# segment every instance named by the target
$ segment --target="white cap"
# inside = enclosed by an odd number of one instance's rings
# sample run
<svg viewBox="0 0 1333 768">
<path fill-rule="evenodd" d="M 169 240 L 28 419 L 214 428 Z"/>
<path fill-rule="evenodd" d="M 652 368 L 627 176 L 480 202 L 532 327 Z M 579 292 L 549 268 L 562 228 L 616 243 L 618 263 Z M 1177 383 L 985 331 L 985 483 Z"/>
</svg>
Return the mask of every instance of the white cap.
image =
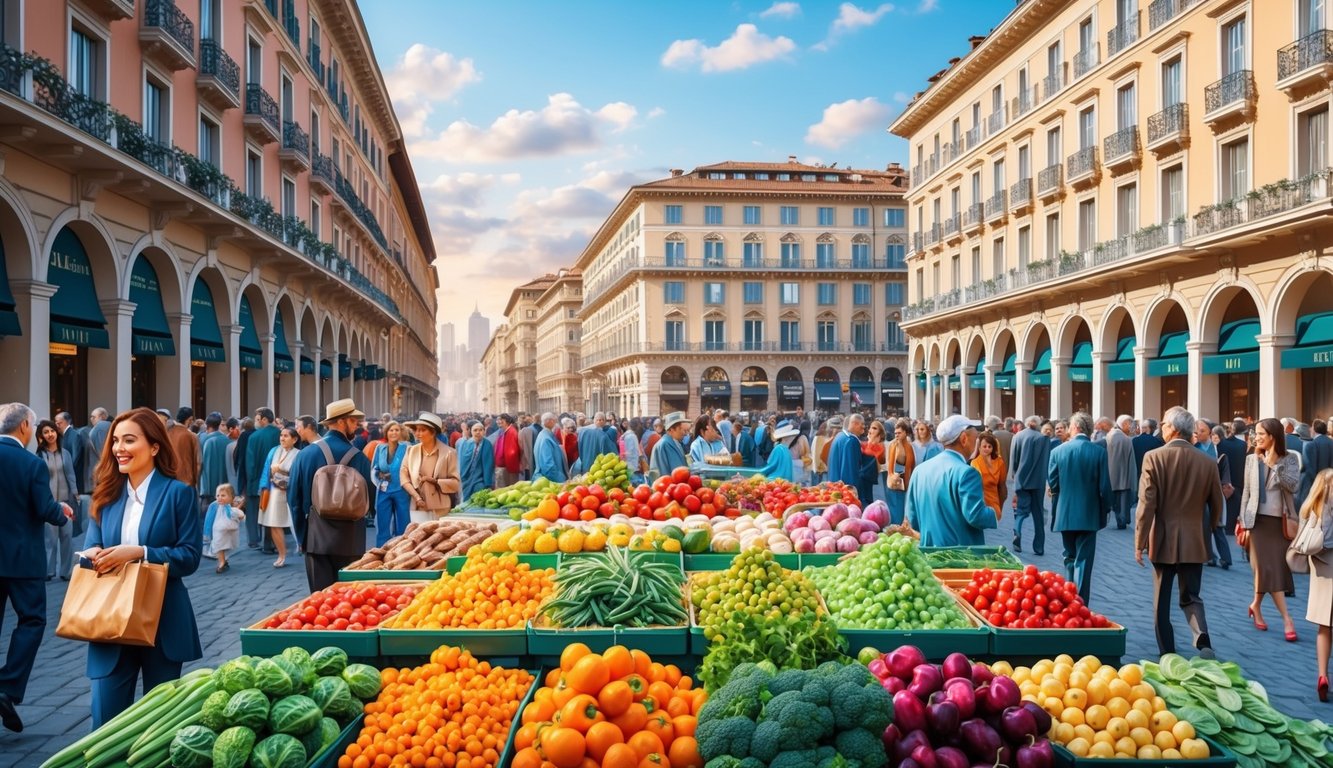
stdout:
<svg viewBox="0 0 1333 768">
<path fill-rule="evenodd" d="M 943 445 L 947 446 L 953 444 L 969 428 L 983 429 L 984 425 L 980 421 L 972 420 L 960 415 L 952 415 L 941 422 L 936 429 L 937 440 Z"/>
</svg>

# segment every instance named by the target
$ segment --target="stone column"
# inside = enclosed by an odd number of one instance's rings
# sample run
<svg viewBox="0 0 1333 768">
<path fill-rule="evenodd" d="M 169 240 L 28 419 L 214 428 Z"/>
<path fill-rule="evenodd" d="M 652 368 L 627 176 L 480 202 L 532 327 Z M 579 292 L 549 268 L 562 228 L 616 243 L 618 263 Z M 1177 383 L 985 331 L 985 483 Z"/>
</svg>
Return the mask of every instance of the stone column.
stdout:
<svg viewBox="0 0 1333 768">
<path fill-rule="evenodd" d="M 223 341 L 226 346 L 226 366 L 212 365 L 209 371 L 209 399 L 213 401 L 224 400 L 227 404 L 227 413 L 241 413 L 240 339 L 245 326 L 237 325 L 222 326 Z M 222 378 L 226 383 L 226 391 L 222 399 L 214 395 L 214 382 Z M 222 376 L 214 376 L 214 370 L 220 368 L 222 372 Z M 210 402 L 206 407 L 213 409 L 214 405 Z M 251 404 L 252 410 L 259 404 Z"/>
<path fill-rule="evenodd" d="M 1025 418 L 1031 414 L 1034 406 L 1032 385 L 1029 380 L 1028 372 L 1030 361 L 1023 359 L 1017 359 L 1015 365 L 1015 373 L 1014 371 L 1016 389 L 1015 402 L 1015 409 L 1019 418 Z"/>
<path fill-rule="evenodd" d="M 292 374 L 291 393 L 291 399 L 292 417 L 295 418 L 303 413 L 302 405 L 306 400 L 305 394 L 302 390 L 304 382 L 301 373 L 301 359 L 305 345 L 298 341 L 291 342 L 289 351 L 293 355 L 294 365 L 294 370 Z"/>
<path fill-rule="evenodd" d="M 1217 343 L 1213 341 L 1188 341 L 1187 346 L 1188 372 L 1187 401 L 1189 410 L 1198 417 L 1218 421 L 1218 394 L 1215 375 L 1205 376 L 1202 370 L 1202 361 L 1204 356 L 1214 354 L 1217 350 Z M 1205 378 L 1214 386 L 1205 387 Z"/>
<path fill-rule="evenodd" d="M 1163 411 L 1160 406 L 1160 384 L 1149 380 L 1147 373 L 1147 362 L 1157 355 L 1157 346 L 1135 346 L 1135 408 L 1140 418 L 1151 418 L 1160 420 Z"/>
<path fill-rule="evenodd" d="M 925 387 L 926 405 L 924 415 L 925 421 L 933 421 L 935 416 L 937 401 L 934 389 L 933 377 L 928 370 L 925 374 Z"/>
<path fill-rule="evenodd" d="M 263 367 L 261 371 L 255 372 L 262 380 L 261 390 L 264 394 L 263 399 L 266 405 L 274 410 L 275 414 L 279 416 L 283 415 L 279 407 L 274 378 L 276 372 L 274 342 L 277 336 L 271 333 L 258 336 L 260 345 Z"/>
<path fill-rule="evenodd" d="M 107 319 L 110 350 L 90 350 L 88 375 L 93 386 L 89 386 L 90 396 L 95 390 L 104 398 L 108 398 L 114 406 L 114 413 L 124 412 L 132 406 L 131 400 L 133 332 L 132 323 L 136 305 L 132 300 L 110 299 L 99 303 L 103 313 Z"/>
<path fill-rule="evenodd" d="M 1095 415 L 1106 415 L 1116 419 L 1117 414 L 1112 413 L 1113 399 L 1110 395 L 1114 391 L 1106 379 L 1106 365 L 1104 361 L 1104 353 L 1095 350 L 1092 354 L 1092 407 Z"/>
<path fill-rule="evenodd" d="M 1273 415 L 1279 417 L 1296 413 L 1300 404 L 1289 401 L 1292 394 L 1298 391 L 1301 383 L 1301 371 L 1297 369 L 1285 369 L 1281 367 L 1281 353 L 1295 342 L 1295 335 L 1266 334 L 1258 336 L 1260 361 L 1260 392 L 1259 415 Z"/>
<path fill-rule="evenodd" d="M 192 315 L 185 313 L 174 313 L 167 316 L 168 323 L 178 329 L 176 342 L 177 346 L 176 365 L 172 371 L 166 370 L 171 366 L 163 365 L 159 366 L 159 399 L 166 402 L 193 403 L 192 358 Z M 225 413 L 225 417 L 231 417 L 235 413 Z M 175 398 L 171 397 L 175 389 Z M 163 384 L 169 384 L 164 389 Z"/>
<path fill-rule="evenodd" d="M 39 413 L 49 409 L 50 397 L 50 301 L 57 291 L 57 286 L 46 282 L 27 280 L 11 280 L 10 285 L 16 304 L 16 309 L 23 332 L 20 342 L 25 360 L 16 365 L 14 393 L 15 399 L 21 399 L 35 411 Z M 26 369 L 27 382 L 26 389 L 18 384 L 18 379 L 24 375 Z M 73 414 L 77 420 L 82 415 Z"/>
<path fill-rule="evenodd" d="M 1004 417 L 1001 413 L 1001 403 L 1000 390 L 995 383 L 995 379 L 1004 366 L 1000 363 L 988 363 L 984 366 L 985 384 L 984 396 L 986 413 L 998 415 Z"/>
<path fill-rule="evenodd" d="M 956 376 L 959 379 L 961 412 L 972 419 L 974 410 L 972 400 L 972 392 L 970 386 L 969 376 L 960 374 Z M 982 418 L 985 418 L 983 413 Z"/>
<path fill-rule="evenodd" d="M 322 418 L 324 407 L 329 401 L 321 375 L 322 347 L 310 347 L 311 356 L 315 369 L 314 397 L 312 401 L 312 412 L 317 420 Z"/>
<path fill-rule="evenodd" d="M 1059 357 L 1052 356 L 1050 360 L 1051 368 L 1051 383 L 1050 387 L 1052 416 L 1058 415 L 1061 419 L 1068 417 L 1072 411 L 1072 388 L 1069 376 L 1069 368 L 1073 358 L 1065 356 Z"/>
<path fill-rule="evenodd" d="M 922 418 L 922 405 L 919 401 L 918 389 L 916 385 L 917 375 L 918 372 L 909 369 L 904 383 L 908 414 L 913 418 Z"/>
</svg>

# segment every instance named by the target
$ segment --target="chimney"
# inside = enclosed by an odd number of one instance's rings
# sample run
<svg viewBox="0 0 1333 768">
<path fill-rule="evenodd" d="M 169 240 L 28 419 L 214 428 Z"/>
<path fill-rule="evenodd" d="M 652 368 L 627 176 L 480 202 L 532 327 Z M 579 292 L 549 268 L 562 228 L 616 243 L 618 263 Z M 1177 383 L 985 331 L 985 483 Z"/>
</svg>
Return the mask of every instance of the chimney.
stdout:
<svg viewBox="0 0 1333 768">
<path fill-rule="evenodd" d="M 670 170 L 670 174 L 672 178 L 680 177 L 683 173 L 682 169 L 674 168 Z"/>
<path fill-rule="evenodd" d="M 986 37 L 985 35 L 974 35 L 969 37 L 969 42 L 971 46 L 971 50 L 975 50 L 981 43 L 985 41 Z"/>
<path fill-rule="evenodd" d="M 788 163 L 792 164 L 796 164 L 797 162 L 797 156 L 795 155 L 789 155 L 788 158 Z"/>
</svg>

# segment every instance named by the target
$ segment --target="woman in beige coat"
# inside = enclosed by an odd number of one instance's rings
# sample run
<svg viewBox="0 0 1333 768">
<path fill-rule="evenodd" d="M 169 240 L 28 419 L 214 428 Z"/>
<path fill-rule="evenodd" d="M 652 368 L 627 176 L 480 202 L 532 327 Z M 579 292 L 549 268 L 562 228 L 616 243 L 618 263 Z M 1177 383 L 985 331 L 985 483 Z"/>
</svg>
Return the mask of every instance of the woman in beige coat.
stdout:
<svg viewBox="0 0 1333 768">
<path fill-rule="evenodd" d="M 1297 455 L 1287 451 L 1281 423 L 1276 419 L 1269 418 L 1257 422 L 1255 430 L 1255 450 L 1246 457 L 1244 490 L 1242 496 L 1239 525 L 1249 532 L 1249 560 L 1254 573 L 1254 598 L 1247 611 L 1257 629 L 1267 631 L 1267 624 L 1263 621 L 1261 610 L 1264 594 L 1270 594 L 1284 621 L 1284 637 L 1289 642 L 1295 642 L 1297 637 L 1293 621 L 1287 610 L 1285 593 L 1294 590 L 1292 575 L 1286 561 L 1288 540 L 1284 533 L 1284 517 L 1288 518 L 1291 530 L 1296 530 L 1297 515 L 1294 496 L 1300 485 L 1300 467 Z"/>
<path fill-rule="evenodd" d="M 462 490 L 456 452 L 445 441 L 438 439 L 444 425 L 435 413 L 422 412 L 417 420 L 405 422 L 403 426 L 413 429 L 418 442 L 409 446 L 400 471 L 401 486 L 411 500 L 409 514 L 412 522 L 425 522 L 447 515 L 454 504 L 454 496 Z"/>
<path fill-rule="evenodd" d="M 1330 655 L 1333 644 L 1333 469 L 1324 469 L 1316 476 L 1301 512 L 1302 518 L 1315 517 L 1323 531 L 1323 551 L 1310 557 L 1310 585 L 1306 620 L 1317 625 L 1316 646 L 1318 674 L 1317 691 L 1320 701 L 1327 701 L 1329 682 L 1328 678 Z"/>
</svg>

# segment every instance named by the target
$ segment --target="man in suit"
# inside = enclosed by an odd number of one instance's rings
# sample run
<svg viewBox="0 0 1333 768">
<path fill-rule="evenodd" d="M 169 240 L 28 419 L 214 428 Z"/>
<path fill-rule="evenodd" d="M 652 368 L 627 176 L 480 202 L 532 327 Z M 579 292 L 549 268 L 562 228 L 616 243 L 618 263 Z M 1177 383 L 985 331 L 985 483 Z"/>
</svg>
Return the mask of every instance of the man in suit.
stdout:
<svg viewBox="0 0 1333 768">
<path fill-rule="evenodd" d="M 226 450 L 231 441 L 227 432 L 222 431 L 221 414 L 211 412 L 206 419 L 206 432 L 199 437 L 202 450 L 201 467 L 198 490 L 201 503 L 205 512 L 214 499 L 214 495 L 218 485 L 229 482 L 226 463 Z M 259 510 L 250 510 L 257 516 Z M 205 536 L 211 536 L 211 532 L 205 532 Z"/>
<path fill-rule="evenodd" d="M 1333 468 L 1333 439 L 1328 436 L 1328 425 L 1326 421 L 1321 419 L 1314 419 L 1311 425 L 1313 437 L 1303 448 L 1304 465 L 1302 472 L 1302 480 L 1299 498 L 1302 504 L 1308 495 L 1317 474 L 1324 469 Z"/>
<path fill-rule="evenodd" d="M 1125 529 L 1130 521 L 1130 512 L 1137 490 L 1138 474 L 1134 456 L 1132 431 L 1135 425 L 1134 419 L 1127 415 L 1121 415 L 1109 430 L 1104 443 L 1107 453 L 1110 481 L 1113 499 L 1112 505 L 1118 529 Z"/>
<path fill-rule="evenodd" d="M 235 489 L 242 488 L 238 478 L 236 454 L 241 450 L 241 437 L 253 430 L 253 421 L 248 417 L 239 420 L 233 417 L 226 422 L 228 440 L 229 440 L 225 450 L 227 481 Z"/>
<path fill-rule="evenodd" d="M 75 525 L 72 532 L 75 536 L 82 532 L 86 524 L 91 497 L 96 460 L 93 453 L 91 440 L 84 433 L 73 426 L 72 418 L 68 412 L 59 412 L 54 419 L 62 437 L 62 445 L 69 450 L 73 457 L 79 507 L 76 511 Z"/>
<path fill-rule="evenodd" d="M 565 454 L 560 439 L 556 434 L 558 423 L 554 412 L 545 412 L 541 417 L 543 428 L 536 441 L 534 449 L 535 473 L 534 477 L 544 477 L 554 482 L 563 482 L 568 479 L 568 470 Z"/>
<path fill-rule="evenodd" d="M 864 418 L 861 414 L 853 414 L 847 418 L 844 430 L 835 436 L 830 447 L 828 462 L 828 481 L 833 482 L 841 482 L 855 489 L 861 482 L 863 456 L 860 438 L 865 429 Z M 869 504 L 871 499 L 862 499 L 862 504 Z"/>
<path fill-rule="evenodd" d="M 1043 555 L 1045 542 L 1044 509 L 1046 484 L 1052 440 L 1040 432 L 1041 420 L 1036 416 L 1028 416 L 1025 428 L 1012 439 L 1009 464 L 1011 480 L 1008 486 L 1015 489 L 1014 537 L 1012 541 L 1015 551 L 1022 552 L 1022 530 L 1024 521 L 1032 517 L 1034 525 L 1032 551 L 1038 555 Z"/>
<path fill-rule="evenodd" d="M 1203 563 L 1208 559 L 1208 548 L 1203 531 L 1219 526 L 1225 506 L 1216 463 L 1190 443 L 1196 424 L 1195 416 L 1178 405 L 1167 411 L 1163 418 L 1162 433 L 1168 444 L 1145 455 L 1140 483 L 1135 538 L 1135 560 L 1142 567 L 1145 552 L 1154 567 L 1154 607 L 1156 636 L 1160 654 L 1173 653 L 1176 649 L 1170 613 L 1172 579 L 1176 579 L 1181 593 L 1180 604 L 1193 633 L 1194 645 L 1204 659 L 1216 658 L 1209 637 L 1203 601 L 1200 596 Z M 1213 518 L 1205 524 L 1206 509 Z"/>
<path fill-rule="evenodd" d="M 167 433 L 177 459 L 178 479 L 193 488 L 197 485 L 200 470 L 201 458 L 198 437 L 188 426 L 193 421 L 193 410 L 188 406 L 183 406 L 177 411 L 176 422 L 168 425 Z"/>
<path fill-rule="evenodd" d="M 968 462 L 967 457 L 974 454 L 978 440 L 978 430 L 983 424 L 955 414 L 942 421 L 935 432 L 943 448 L 941 452 L 914 469 L 905 502 L 905 518 L 921 535 L 921 546 L 970 546 L 984 544 L 984 530 L 998 527 L 994 511 L 986 506 L 981 475 Z"/>
<path fill-rule="evenodd" d="M 358 558 L 366 549 L 365 517 L 355 521 L 325 519 L 311 506 L 311 489 L 316 471 L 328 463 L 321 445 L 317 443 L 301 449 L 294 461 L 288 488 L 288 498 L 294 534 L 303 550 L 309 589 L 313 592 L 326 588 L 337 580 L 338 571 Z M 348 451 L 356 452 L 348 465 L 362 476 L 368 497 L 367 511 L 374 508 L 376 488 L 371 479 L 371 462 L 352 445 L 351 440 L 364 418 L 351 399 L 341 399 L 328 404 L 324 423 L 328 428 L 322 440 L 336 462 L 340 462 Z"/>
<path fill-rule="evenodd" d="M 1090 604 L 1091 576 L 1095 554 L 1097 532 L 1104 527 L 1113 505 L 1108 453 L 1104 444 L 1091 441 L 1088 434 L 1094 430 L 1092 419 L 1087 413 L 1077 412 L 1071 417 L 1068 427 L 1071 438 L 1050 452 L 1047 483 L 1051 496 L 1055 531 L 1060 532 L 1063 540 L 1063 555 L 1067 578 L 1076 584 L 1085 604 Z"/>
<path fill-rule="evenodd" d="M 534 424 L 531 417 L 521 413 L 518 431 L 518 439 L 520 450 L 520 473 L 523 480 L 532 480 L 535 465 L 534 460 L 534 442 L 536 436 L 532 428 Z"/>
<path fill-rule="evenodd" d="M 97 407 L 90 412 L 89 418 L 88 437 L 92 452 L 92 466 L 95 468 L 108 439 L 109 435 L 110 417 L 105 408 Z"/>
<path fill-rule="evenodd" d="M 1225 497 L 1226 517 L 1223 525 L 1224 533 L 1232 532 L 1239 517 L 1244 488 L 1244 474 L 1245 459 L 1248 449 L 1243 436 L 1246 427 L 1243 421 L 1237 420 L 1232 425 L 1227 438 L 1220 441 L 1217 447 L 1220 456 L 1226 457 L 1232 488 L 1230 495 Z"/>
<path fill-rule="evenodd" d="M 279 444 L 280 429 L 273 424 L 274 414 L 271 408 L 261 407 L 255 411 L 256 428 L 247 441 L 244 455 L 245 475 L 243 492 L 246 497 L 246 525 L 249 549 L 262 547 L 263 554 L 276 554 L 271 538 L 258 523 L 260 508 L 260 481 L 263 474 L 263 465 L 272 449 Z M 348 433 L 349 441 L 355 433 Z"/>
<path fill-rule="evenodd" d="M 1145 455 L 1150 451 L 1165 446 L 1163 440 L 1156 435 L 1158 424 L 1155 419 L 1143 419 L 1140 424 L 1140 433 L 1133 438 L 1132 445 L 1134 451 L 1136 470 L 1136 476 L 1141 480 L 1143 461 Z"/>
<path fill-rule="evenodd" d="M 68 505 L 56 502 L 50 491 L 49 473 L 45 461 L 28 450 L 27 445 L 33 439 L 37 418 L 29 407 L 21 403 L 0 404 L 0 498 L 4 499 L 4 514 L 0 516 L 0 617 L 4 616 L 7 601 L 17 617 L 17 623 L 11 634 L 7 658 L 0 670 L 0 723 L 9 730 L 19 732 L 24 728 L 15 706 L 22 703 L 27 684 L 44 632 L 47 612 L 45 583 L 46 563 L 44 547 L 46 524 L 60 526 L 69 525 L 75 514 Z"/>
<path fill-rule="evenodd" d="M 1299 424 L 1298 420 L 1291 418 L 1283 418 L 1279 420 L 1284 428 L 1286 446 L 1288 451 L 1294 451 L 1302 461 L 1303 467 L 1303 453 L 1304 443 L 1297 432 L 1297 428 Z"/>
</svg>

